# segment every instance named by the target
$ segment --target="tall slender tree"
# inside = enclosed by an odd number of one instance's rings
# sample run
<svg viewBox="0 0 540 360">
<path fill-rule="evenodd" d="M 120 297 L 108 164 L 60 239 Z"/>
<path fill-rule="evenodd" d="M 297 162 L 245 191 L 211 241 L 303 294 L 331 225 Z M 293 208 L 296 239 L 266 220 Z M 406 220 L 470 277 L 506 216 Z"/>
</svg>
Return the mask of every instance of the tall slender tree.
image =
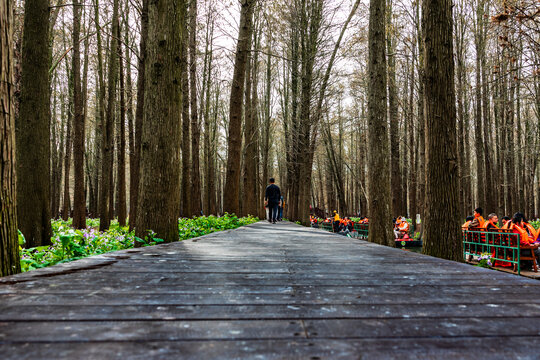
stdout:
<svg viewBox="0 0 540 360">
<path fill-rule="evenodd" d="M 154 231 L 158 237 L 170 242 L 178 240 L 178 224 L 180 185 L 180 150 L 181 80 L 180 66 L 182 46 L 182 34 L 186 31 L 184 11 L 185 1 L 171 0 L 164 0 L 149 3 L 149 15 L 145 78 L 145 93 L 144 108 L 145 120 L 142 134 L 140 182 L 136 228 L 136 235 L 144 239 L 148 230 Z"/>
<path fill-rule="evenodd" d="M 0 54 L 0 173 L 1 177 L 0 200 L 0 277 L 14 274 L 20 272 L 20 261 L 19 257 L 16 208 L 15 155 L 15 117 L 14 76 L 13 7 L 14 3 L 10 0 L 0 0 L 0 7 Z"/>
<path fill-rule="evenodd" d="M 73 149 L 74 169 L 74 189 L 73 212 L 73 226 L 78 229 L 82 229 L 86 227 L 86 202 L 84 174 L 85 132 L 85 120 L 83 112 L 83 97 L 81 85 L 80 45 L 81 9 L 79 0 L 73 0 L 73 30 L 72 34 L 73 44 L 72 69 L 73 83 L 74 131 Z"/>
<path fill-rule="evenodd" d="M 113 209 L 110 205 L 112 199 L 111 196 L 113 172 L 113 147 L 114 111 L 116 104 L 116 87 L 118 75 L 118 64 L 117 60 L 118 44 L 118 16 L 119 0 L 113 0 L 112 28 L 111 47 L 109 54 L 108 85 L 108 96 L 106 117 L 103 129 L 102 160 L 101 182 L 99 202 L 100 208 L 100 231 L 108 230 L 113 213 Z"/>
<path fill-rule="evenodd" d="M 18 196 L 17 209 L 20 229 L 26 238 L 28 247 L 51 244 L 50 184 L 50 115 L 49 84 L 49 2 L 45 0 L 27 0 L 25 4 L 25 11 L 22 46 L 22 71 L 19 116 L 17 123 L 17 192 Z"/>
<path fill-rule="evenodd" d="M 190 28 L 189 35 L 189 67 L 190 79 L 191 135 L 191 188 L 191 215 L 201 216 L 202 208 L 201 191 L 200 168 L 199 162 L 200 152 L 200 130 L 197 97 L 197 51 L 196 41 L 197 31 L 197 0 L 190 0 L 189 13 Z"/>
<path fill-rule="evenodd" d="M 135 118 L 134 151 L 130 159 L 130 210 L 129 212 L 130 226 L 132 226 L 136 223 L 138 204 L 138 200 L 140 177 L 140 159 L 142 132 L 144 113 L 144 101 L 146 70 L 146 43 L 148 35 L 148 12 L 149 0 L 142 0 L 141 19 L 141 31 L 139 48 L 138 67 L 137 90 L 137 98 Z"/>
<path fill-rule="evenodd" d="M 390 155 L 388 141 L 387 110 L 386 65 L 385 37 L 386 33 L 385 18 L 386 7 L 385 0 L 371 0 L 370 5 L 368 45 L 369 49 L 368 70 L 369 79 L 368 94 L 368 129 L 369 133 L 368 168 L 368 186 L 369 216 L 370 220 L 369 229 L 369 241 L 391 246 L 395 246 L 390 227 L 391 221 L 390 172 Z"/>
<path fill-rule="evenodd" d="M 121 44 L 119 41 L 118 50 L 120 97 L 120 117 L 118 118 L 117 135 L 117 144 L 118 148 L 117 155 L 117 168 L 117 214 L 119 223 L 122 227 L 126 225 L 127 210 L 126 199 L 126 165 L 125 161 L 126 147 L 125 126 L 126 114 L 126 96 L 124 69 L 124 58 Z M 120 26 L 116 26 L 118 31 L 117 35 L 119 39 L 121 38 Z"/>
<path fill-rule="evenodd" d="M 234 65 L 234 70 L 230 97 L 229 114 L 228 149 L 226 172 L 226 180 L 223 203 L 224 212 L 239 214 L 240 175 L 241 171 L 241 163 L 240 158 L 241 154 L 242 142 L 241 130 L 242 128 L 242 109 L 243 105 L 245 80 L 248 49 L 252 39 L 252 34 L 253 14 L 256 0 L 241 0 L 241 7 L 239 32 Z"/>
<path fill-rule="evenodd" d="M 422 7 L 423 17 L 423 43 L 425 51 L 424 69 L 425 75 L 426 157 L 426 179 L 427 201 L 423 248 L 423 253 L 456 261 L 463 261 L 462 243 L 460 230 L 459 203 L 459 176 L 457 155 L 456 122 L 456 111 L 454 81 L 453 44 L 452 37 L 453 24 L 452 11 L 452 0 L 424 0 Z"/>
</svg>

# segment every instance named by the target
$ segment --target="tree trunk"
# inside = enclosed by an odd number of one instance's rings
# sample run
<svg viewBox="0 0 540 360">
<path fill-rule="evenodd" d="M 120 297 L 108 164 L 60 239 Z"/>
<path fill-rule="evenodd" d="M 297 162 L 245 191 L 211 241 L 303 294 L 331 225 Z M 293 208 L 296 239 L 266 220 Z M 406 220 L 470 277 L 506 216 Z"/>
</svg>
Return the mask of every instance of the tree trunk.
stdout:
<svg viewBox="0 0 540 360">
<path fill-rule="evenodd" d="M 121 45 L 119 42 L 118 51 L 119 57 L 120 103 L 120 111 L 119 126 L 117 132 L 117 142 L 118 146 L 117 157 L 117 215 L 120 226 L 125 226 L 126 224 L 127 211 L 126 204 L 126 166 L 125 162 L 126 146 L 125 126 L 126 114 L 126 109 L 124 71 L 123 65 L 124 59 Z M 121 35 L 119 26 L 117 26 L 118 31 L 117 35 L 120 40 Z"/>
<path fill-rule="evenodd" d="M 484 143 L 482 125 L 482 120 L 481 71 L 482 45 L 482 0 L 477 0 L 475 37 L 476 55 L 476 62 L 475 73 L 476 77 L 475 92 L 476 107 L 475 114 L 475 154 L 477 171 L 476 184 L 477 193 L 476 200 L 476 207 L 485 207 L 486 200 L 485 193 L 485 183 L 484 148 Z"/>
<path fill-rule="evenodd" d="M 386 71 L 385 37 L 386 5 L 384 0 L 370 0 L 368 47 L 369 51 L 368 70 L 369 81 L 368 94 L 368 128 L 369 134 L 368 147 L 368 182 L 369 204 L 369 241 L 390 246 L 395 246 L 391 230 L 392 211 L 390 180 L 390 151 L 388 143 Z"/>
<path fill-rule="evenodd" d="M 456 111 L 454 85 L 454 73 L 452 31 L 452 0 L 424 0 L 422 7 L 423 42 L 426 56 L 424 65 L 425 77 L 426 153 L 426 179 L 427 201 L 425 225 L 423 243 L 423 253 L 455 261 L 463 261 L 463 258 L 458 199 L 459 183 L 456 136 Z"/>
<path fill-rule="evenodd" d="M 191 205 L 192 201 L 190 189 L 191 175 L 191 170 L 190 163 L 191 159 L 190 136 L 190 114 L 189 71 L 188 67 L 189 43 L 189 29 L 183 32 L 182 38 L 181 67 L 180 69 L 182 78 L 181 77 L 182 97 L 182 139 L 181 143 L 182 161 L 182 168 L 181 199 L 182 206 L 180 215 L 184 217 L 189 217 L 191 214 Z M 183 18 L 187 18 L 187 1 L 184 6 L 186 7 L 181 9 Z"/>
<path fill-rule="evenodd" d="M 110 205 L 112 198 L 111 196 L 113 172 L 114 133 L 114 111 L 116 104 L 116 86 L 118 74 L 117 67 L 117 63 L 118 41 L 117 37 L 118 31 L 118 0 L 114 0 L 113 6 L 112 25 L 111 40 L 110 44 L 108 78 L 108 93 L 107 110 L 103 134 L 102 155 L 102 162 L 101 183 L 99 205 L 100 203 L 100 231 L 106 231 L 109 227 L 113 212 L 113 208 Z"/>
<path fill-rule="evenodd" d="M 400 141 L 400 137 L 398 133 L 399 122 L 398 121 L 398 103 L 396 77 L 396 63 L 394 51 L 394 31 L 392 21 L 392 0 L 388 0 L 387 10 L 387 33 L 386 37 L 388 64 L 388 100 L 390 132 L 390 147 L 391 161 L 390 161 L 391 175 L 392 216 L 396 217 L 403 214 L 400 204 L 400 195 L 402 192 L 400 177 L 400 163 L 401 163 L 399 147 Z"/>
<path fill-rule="evenodd" d="M 130 211 L 129 215 L 130 225 L 133 228 L 136 223 L 138 207 L 138 199 L 140 179 L 140 161 L 142 134 L 144 111 L 144 100 L 146 76 L 146 45 L 148 34 L 148 12 L 149 0 L 142 0 L 141 23 L 141 29 L 138 66 L 137 91 L 137 99 L 135 119 L 134 150 L 133 157 L 130 156 Z M 135 246 L 142 245 L 137 242 Z"/>
<path fill-rule="evenodd" d="M 181 46 L 185 30 L 185 1 L 162 0 L 158 2 L 151 2 L 149 6 L 147 47 L 145 64 L 146 68 L 144 111 L 146 118 L 143 128 L 141 152 L 141 180 L 139 188 L 136 235 L 143 239 L 151 229 L 157 237 L 169 242 L 178 241 L 178 224 L 180 185 L 180 150 L 181 88 L 181 52 L 187 50 Z"/>
<path fill-rule="evenodd" d="M 189 45 L 189 51 L 190 57 L 189 61 L 190 79 L 191 116 L 191 195 L 192 199 L 191 204 L 191 215 L 200 216 L 202 211 L 201 192 L 200 169 L 199 161 L 200 151 L 200 129 L 197 105 L 197 82 L 196 53 L 197 49 L 196 45 L 197 25 L 197 0 L 190 0 L 189 16 L 190 20 Z"/>
<path fill-rule="evenodd" d="M 25 236 L 27 242 L 26 247 L 32 247 L 51 244 L 50 183 L 50 119 L 49 76 L 48 70 L 49 58 L 49 9 L 47 0 L 26 0 L 24 12 L 25 13 L 22 46 L 22 71 L 19 114 L 16 133 L 17 140 L 17 215 L 19 228 Z"/>
<path fill-rule="evenodd" d="M 223 204 L 225 212 L 238 214 L 239 210 L 240 177 L 241 163 L 240 159 L 242 144 L 241 130 L 242 128 L 242 109 L 244 97 L 245 76 L 248 51 L 247 50 L 251 41 L 253 14 L 256 0 L 242 0 L 238 40 L 235 58 L 229 109 L 229 125 L 227 142 L 228 144 L 228 152 L 226 172 L 226 180 Z"/>
<path fill-rule="evenodd" d="M 242 215 L 257 215 L 257 203 L 256 198 L 258 194 L 256 174 L 256 158 L 258 154 L 258 150 L 255 143 L 257 130 L 254 123 L 254 113 L 252 99 L 252 89 L 253 77 L 257 75 L 254 72 L 254 65 L 252 67 L 251 42 L 247 48 L 248 54 L 246 69 L 245 102 L 245 115 L 244 142 L 245 146 L 244 157 L 243 186 L 243 208 Z"/>
<path fill-rule="evenodd" d="M 86 226 L 86 206 L 84 173 L 85 131 L 85 121 L 83 111 L 83 100 L 81 84 L 80 48 L 79 44 L 81 19 L 81 8 L 79 0 L 73 0 L 73 48 L 72 65 L 73 87 L 74 125 L 73 157 L 74 159 L 74 189 L 73 212 L 73 227 L 77 229 L 84 229 Z"/>
<path fill-rule="evenodd" d="M 14 47 L 13 38 L 13 9 L 14 3 L 10 0 L 0 0 L 0 7 L 0 51 L 0 170 L 1 179 L 0 198 L 0 277 L 16 274 L 21 271 L 20 264 L 17 225 L 16 179 L 15 128 L 14 61 L 13 51 Z"/>
</svg>

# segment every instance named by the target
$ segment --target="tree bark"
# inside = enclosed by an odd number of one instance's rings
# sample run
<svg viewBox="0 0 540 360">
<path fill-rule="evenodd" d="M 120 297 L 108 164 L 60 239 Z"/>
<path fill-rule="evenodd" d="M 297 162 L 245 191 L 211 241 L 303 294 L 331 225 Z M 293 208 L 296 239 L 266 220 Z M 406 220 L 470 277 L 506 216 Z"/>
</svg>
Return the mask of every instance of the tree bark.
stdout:
<svg viewBox="0 0 540 360">
<path fill-rule="evenodd" d="M 74 128 L 73 154 L 74 162 L 74 189 L 73 212 L 73 227 L 77 229 L 82 229 L 86 227 L 86 208 L 85 185 L 84 173 L 85 131 L 85 121 L 83 111 L 83 99 L 81 85 L 80 45 L 79 45 L 81 18 L 81 8 L 79 0 L 73 0 L 73 33 L 72 37 L 73 41 L 72 71 L 73 81 Z"/>
<path fill-rule="evenodd" d="M 190 113 L 189 72 L 188 64 L 189 60 L 189 29 L 186 29 L 182 36 L 181 69 L 182 105 L 182 139 L 181 143 L 182 161 L 182 165 L 181 202 L 182 206 L 180 215 L 184 217 L 191 217 L 192 199 L 190 190 L 191 184 L 191 170 L 190 163 L 191 159 L 190 136 L 190 122 L 191 124 Z M 187 1 L 185 7 L 181 9 L 182 13 L 182 17 L 187 19 Z"/>
<path fill-rule="evenodd" d="M 197 24 L 197 0 L 190 0 L 189 16 L 190 20 L 189 45 L 189 52 L 190 56 L 189 60 L 190 80 L 191 119 L 191 201 L 191 214 L 197 216 L 201 215 L 202 208 L 201 191 L 200 168 L 199 162 L 200 150 L 200 129 L 198 112 L 197 87 L 196 46 Z"/>
<path fill-rule="evenodd" d="M 133 228 L 136 223 L 138 207 L 138 199 L 140 179 L 140 161 L 142 134 L 144 111 L 144 101 L 146 74 L 146 45 L 148 34 L 148 12 L 149 0 L 142 0 L 141 23 L 141 31 L 139 48 L 138 67 L 137 90 L 137 99 L 135 119 L 134 150 L 133 157 L 130 156 L 130 211 L 129 215 L 130 225 Z M 135 246 L 141 245 L 136 243 Z"/>
<path fill-rule="evenodd" d="M 396 63 L 394 51 L 394 31 L 392 21 L 392 0 L 388 0 L 387 11 L 387 33 L 386 37 L 387 49 L 388 71 L 388 102 L 390 133 L 390 147 L 391 161 L 390 161 L 391 175 L 392 217 L 404 215 L 400 205 L 400 195 L 403 191 L 401 187 L 400 174 L 400 165 L 401 161 L 399 147 L 400 142 L 399 129 L 397 88 L 396 79 Z"/>
<path fill-rule="evenodd" d="M 178 224 L 180 185 L 180 153 L 181 77 L 180 64 L 182 57 L 181 52 L 187 50 L 181 46 L 185 30 L 185 1 L 162 0 L 158 2 L 150 2 L 149 7 L 147 48 L 145 65 L 146 66 L 144 112 L 146 116 L 142 135 L 141 158 L 141 179 L 139 191 L 136 231 L 138 237 L 144 238 L 149 230 L 155 231 L 157 237 L 169 242 L 178 241 Z"/>
<path fill-rule="evenodd" d="M 14 2 L 9 0 L 0 0 L 0 7 L 0 54 L 0 173 L 1 177 L 0 204 L 0 277 L 15 274 L 21 271 L 20 264 L 17 225 L 16 188 L 15 120 L 14 72 L 13 11 Z"/>
<path fill-rule="evenodd" d="M 118 32 L 118 0 L 114 0 L 113 6 L 112 23 L 112 33 L 110 44 L 109 60 L 108 79 L 108 94 L 107 109 L 105 121 L 105 125 L 103 129 L 102 160 L 101 182 L 99 203 L 100 205 L 100 231 L 104 231 L 109 228 L 111 219 L 114 211 L 110 205 L 112 199 L 111 195 L 113 174 L 114 136 L 114 111 L 116 104 L 116 86 L 118 75 L 118 66 L 117 62 L 118 42 L 117 36 Z"/>
<path fill-rule="evenodd" d="M 425 225 L 423 243 L 423 253 L 455 261 L 463 261 L 462 243 L 460 226 L 458 193 L 459 189 L 459 180 L 456 137 L 456 112 L 454 82 L 453 46 L 452 37 L 452 0 L 424 0 L 422 7 L 423 43 L 426 57 L 424 65 L 425 81 L 426 149 L 426 179 L 427 201 Z"/>
<path fill-rule="evenodd" d="M 121 45 L 119 42 L 118 49 L 119 58 L 120 102 L 120 113 L 119 124 L 117 132 L 117 147 L 118 145 L 117 157 L 117 214 L 120 227 L 126 225 L 127 210 L 126 199 L 126 165 L 125 161 L 126 147 L 125 124 L 126 120 L 126 104 L 125 93 L 126 93 L 124 77 L 124 69 L 123 65 L 124 59 Z M 119 39 L 121 38 L 120 27 L 117 26 L 118 31 L 117 35 Z"/>
<path fill-rule="evenodd" d="M 228 153 L 226 171 L 226 180 L 223 204 L 225 212 L 239 214 L 239 208 L 240 178 L 241 163 L 240 159 L 242 144 L 241 130 L 242 128 L 242 109 L 243 105 L 246 67 L 248 51 L 247 50 L 251 41 L 253 14 L 256 0 L 242 0 L 238 40 L 235 58 L 229 109 L 229 125 L 227 142 L 228 144 Z"/>
<path fill-rule="evenodd" d="M 50 119 L 49 76 L 48 70 L 49 58 L 49 6 L 47 0 L 27 0 L 25 4 L 25 13 L 22 46 L 22 71 L 19 114 L 16 133 L 17 140 L 17 210 L 18 224 L 27 241 L 26 247 L 32 247 L 51 244 L 50 183 Z"/>
<path fill-rule="evenodd" d="M 369 134 L 368 147 L 368 182 L 369 204 L 369 241 L 390 246 L 395 246 L 391 231 L 392 209 L 390 182 L 390 151 L 388 143 L 386 70 L 385 36 L 386 28 L 385 23 L 386 19 L 385 15 L 386 5 L 384 0 L 370 0 L 368 47 L 369 51 L 368 70 L 369 81 L 368 92 L 368 128 Z"/>
</svg>

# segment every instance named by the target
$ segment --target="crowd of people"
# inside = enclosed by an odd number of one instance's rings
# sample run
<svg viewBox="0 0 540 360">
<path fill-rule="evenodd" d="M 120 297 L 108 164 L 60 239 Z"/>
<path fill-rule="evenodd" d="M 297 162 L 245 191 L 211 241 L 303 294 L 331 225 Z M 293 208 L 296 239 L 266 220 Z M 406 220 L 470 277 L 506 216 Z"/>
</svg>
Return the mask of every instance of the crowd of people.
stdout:
<svg viewBox="0 0 540 360">
<path fill-rule="evenodd" d="M 479 229 L 487 231 L 495 229 L 503 229 L 510 230 L 516 233 L 520 234 L 521 244 L 527 245 L 536 243 L 540 244 L 540 229 L 535 229 L 527 220 L 524 214 L 520 212 L 515 213 L 512 218 L 505 216 L 502 217 L 500 222 L 497 214 L 491 213 L 487 216 L 487 220 L 484 219 L 483 214 L 483 209 L 479 207 L 474 210 L 474 214 L 466 218 L 466 222 L 462 225 L 462 229 L 465 230 Z"/>
<path fill-rule="evenodd" d="M 467 217 L 465 222 L 462 226 L 462 230 L 483 231 L 496 231 L 500 229 L 508 230 L 508 232 L 519 234 L 520 245 L 532 248 L 538 262 L 540 259 L 540 228 L 536 229 L 528 222 L 524 214 L 520 212 L 516 212 L 511 218 L 507 216 L 503 216 L 500 222 L 497 214 L 491 212 L 487 217 L 487 221 L 483 216 L 483 209 L 479 207 L 475 209 L 473 215 Z"/>
</svg>

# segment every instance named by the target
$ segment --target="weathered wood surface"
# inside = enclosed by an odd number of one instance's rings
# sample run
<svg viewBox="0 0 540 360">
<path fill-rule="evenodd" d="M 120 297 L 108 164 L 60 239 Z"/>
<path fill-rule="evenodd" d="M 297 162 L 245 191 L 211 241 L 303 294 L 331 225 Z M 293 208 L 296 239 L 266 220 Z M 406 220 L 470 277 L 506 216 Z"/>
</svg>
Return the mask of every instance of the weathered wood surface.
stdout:
<svg viewBox="0 0 540 360">
<path fill-rule="evenodd" d="M 381 246 L 287 223 L 274 225 L 261 222 L 244 228 L 213 234 L 184 242 L 118 252 L 0 279 L 0 359 L 227 359 L 250 358 L 273 359 L 444 358 L 537 359 L 540 340 L 540 283 L 534 280 Z"/>
</svg>

